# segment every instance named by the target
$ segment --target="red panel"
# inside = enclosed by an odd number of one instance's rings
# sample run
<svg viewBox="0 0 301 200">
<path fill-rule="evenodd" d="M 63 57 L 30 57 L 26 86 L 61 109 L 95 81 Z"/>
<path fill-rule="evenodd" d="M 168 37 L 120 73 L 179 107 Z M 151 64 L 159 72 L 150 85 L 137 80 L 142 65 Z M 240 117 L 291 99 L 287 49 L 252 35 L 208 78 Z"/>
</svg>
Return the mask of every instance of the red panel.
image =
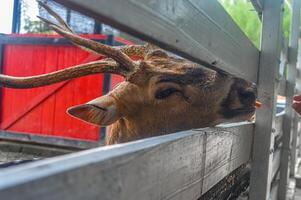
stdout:
<svg viewBox="0 0 301 200">
<path fill-rule="evenodd" d="M 40 88 L 20 90 L 3 88 L 2 111 L 2 121 L 0 125 L 1 129 L 19 132 L 27 132 L 41 134 L 61 136 L 90 140 L 98 140 L 99 136 L 99 128 L 91 125 L 85 124 L 77 120 L 72 118 L 66 114 L 66 109 L 71 106 L 86 102 L 96 97 L 101 95 L 103 75 L 94 75 L 71 81 L 44 100 L 39 105 L 35 106 L 35 99 L 40 99 L 41 94 L 50 91 L 54 88 L 57 88 L 58 84 Z M 10 75 L 21 76 L 25 76 L 44 73 L 81 63 L 89 54 L 75 47 L 65 46 L 67 47 L 38 46 L 40 47 L 12 45 L 14 46 L 6 46 L 4 54 L 4 73 Z M 12 123 L 7 128 L 7 121 L 22 112 L 22 117 Z M 29 112 L 25 111 L 29 108 Z"/>
<path fill-rule="evenodd" d="M 119 75 L 112 75 L 111 78 L 111 89 L 112 89 L 119 83 L 125 80 L 124 77 L 123 77 Z"/>
<path fill-rule="evenodd" d="M 6 36 L 17 37 L 22 37 L 39 38 L 62 38 L 62 36 L 55 34 L 47 34 L 49 35 L 41 34 L 37 34 L 33 33 L 35 34 L 9 34 Z M 90 38 L 102 40 L 106 40 L 108 37 L 107 35 L 99 34 L 84 34 L 80 36 L 82 36 L 86 38 Z M 133 44 L 133 43 L 124 39 L 119 37 L 120 42 L 126 44 Z"/>
<path fill-rule="evenodd" d="M 38 88 L 21 90 L 6 88 L 2 89 L 3 93 L 1 109 L 1 117 L 0 128 L 5 130 L 17 132 L 50 135 L 89 140 L 99 140 L 99 128 L 92 125 L 86 124 L 67 115 L 66 110 L 68 107 L 84 103 L 102 95 L 103 81 L 103 74 L 93 75 L 69 81 L 65 83 L 60 83 L 49 86 Z M 3 70 L 4 74 L 19 76 L 30 76 L 50 72 L 84 62 L 88 56 L 91 60 L 91 55 L 84 51 L 76 47 L 70 46 L 28 45 L 5 45 Z M 60 37 L 56 35 L 31 35 L 25 34 L 17 37 Z M 123 80 L 123 77 L 112 75 L 112 86 Z M 107 39 L 106 35 L 88 35 L 87 37 L 101 39 Z"/>
</svg>

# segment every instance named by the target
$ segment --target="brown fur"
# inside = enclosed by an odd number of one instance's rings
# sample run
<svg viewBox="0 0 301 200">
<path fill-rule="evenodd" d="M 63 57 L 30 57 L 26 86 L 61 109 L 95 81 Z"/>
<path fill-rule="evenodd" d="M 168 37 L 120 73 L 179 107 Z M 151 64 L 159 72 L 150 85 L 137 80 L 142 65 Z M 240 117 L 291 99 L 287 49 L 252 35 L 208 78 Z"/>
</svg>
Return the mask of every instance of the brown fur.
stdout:
<svg viewBox="0 0 301 200">
<path fill-rule="evenodd" d="M 246 90 L 250 90 L 255 96 L 256 91 L 252 84 L 238 78 L 216 72 L 202 67 L 196 64 L 186 60 L 167 56 L 162 50 L 159 55 L 157 51 L 154 56 L 152 52 L 142 61 L 139 69 L 129 77 L 127 81 L 123 82 L 107 95 L 114 98 L 118 109 L 123 116 L 111 126 L 110 132 L 107 138 L 107 144 L 112 144 L 130 141 L 142 138 L 170 133 L 187 129 L 213 126 L 217 124 L 228 120 L 223 115 L 222 103 L 228 98 L 230 98 L 227 109 L 251 108 L 250 112 L 243 113 L 243 115 L 233 116 L 230 120 L 236 121 L 249 119 L 254 113 L 255 99 L 252 99 L 247 105 L 243 105 L 239 99 L 236 89 L 239 87 Z M 179 89 L 180 93 L 176 93 L 165 99 L 159 100 L 154 97 L 158 89 L 171 87 Z"/>
</svg>

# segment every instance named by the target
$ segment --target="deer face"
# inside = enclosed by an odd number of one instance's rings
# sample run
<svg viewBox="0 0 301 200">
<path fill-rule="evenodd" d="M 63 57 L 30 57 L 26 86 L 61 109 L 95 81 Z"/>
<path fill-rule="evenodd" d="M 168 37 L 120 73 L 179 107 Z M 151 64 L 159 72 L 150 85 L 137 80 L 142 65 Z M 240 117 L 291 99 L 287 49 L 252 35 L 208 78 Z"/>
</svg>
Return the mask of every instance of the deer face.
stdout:
<svg viewBox="0 0 301 200">
<path fill-rule="evenodd" d="M 7 87 L 20 88 L 28 88 L 37 87 L 91 74 L 102 73 L 112 73 L 124 76 L 126 80 L 113 89 L 109 94 L 95 99 L 85 104 L 75 106 L 66 111 L 71 115 L 86 122 L 101 126 L 112 125 L 111 132 L 108 138 L 108 144 L 119 143 L 156 135 L 160 135 L 182 130 L 212 126 L 220 123 L 247 120 L 251 118 L 255 111 L 256 89 L 253 84 L 225 73 L 210 70 L 187 60 L 170 56 L 164 51 L 149 45 L 143 46 L 130 46 L 115 48 L 98 43 L 81 37 L 75 34 L 65 22 L 53 11 L 47 5 L 40 3 L 60 24 L 56 24 L 44 19 L 53 29 L 76 45 L 86 50 L 109 57 L 108 59 L 88 63 L 47 74 L 29 77 L 15 77 L 0 75 L 0 84 Z M 130 56 L 140 57 L 139 61 L 130 60 Z"/>
<path fill-rule="evenodd" d="M 69 114 L 84 121 L 101 126 L 106 126 L 114 123 L 112 132 L 114 140 L 108 143 L 123 142 L 144 137 L 164 134 L 187 129 L 213 126 L 219 123 L 248 120 L 253 116 L 255 111 L 256 89 L 254 85 L 239 78 L 207 69 L 189 61 L 169 56 L 162 50 L 156 50 L 146 55 L 145 59 L 141 62 L 139 69 L 119 85 L 107 95 L 93 100 L 85 104 L 73 107 L 68 110 Z"/>
</svg>

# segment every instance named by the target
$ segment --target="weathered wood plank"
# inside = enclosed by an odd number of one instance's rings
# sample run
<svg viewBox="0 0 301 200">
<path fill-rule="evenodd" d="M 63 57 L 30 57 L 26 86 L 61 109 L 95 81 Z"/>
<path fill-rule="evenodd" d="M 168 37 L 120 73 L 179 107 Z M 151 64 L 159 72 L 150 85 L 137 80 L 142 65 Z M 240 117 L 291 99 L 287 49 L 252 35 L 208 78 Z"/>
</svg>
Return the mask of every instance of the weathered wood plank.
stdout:
<svg viewBox="0 0 301 200">
<path fill-rule="evenodd" d="M 93 142 L 78 140 L 71 139 L 59 137 L 49 136 L 44 136 L 33 134 L 28 133 L 24 134 L 25 133 L 20 133 L 4 131 L 0 131 L 0 139 L 10 141 L 17 141 L 27 143 L 38 144 L 50 146 L 55 146 L 59 147 L 77 149 L 77 150 L 84 149 L 94 148 L 103 145 L 105 145 L 98 142 Z"/>
<path fill-rule="evenodd" d="M 275 151 L 273 156 L 273 160 L 272 175 L 272 180 L 275 179 L 275 175 L 276 176 L 278 171 L 279 171 L 280 164 L 280 160 L 281 150 L 279 149 Z"/>
<path fill-rule="evenodd" d="M 206 144 L 207 146 L 206 150 L 205 169 L 205 175 L 204 180 L 203 187 L 202 191 L 208 191 L 212 187 L 224 177 L 228 175 L 232 171 L 237 168 L 240 164 L 245 163 L 245 158 L 250 158 L 250 151 L 238 152 L 242 149 L 252 149 L 252 143 L 250 143 L 250 138 L 249 134 L 245 134 L 240 132 L 234 132 L 232 133 L 241 136 L 233 137 L 234 135 L 224 134 L 221 128 L 219 132 L 218 128 L 216 134 L 211 134 L 207 136 L 207 140 Z M 231 154 L 231 157 L 227 156 Z"/>
<path fill-rule="evenodd" d="M 288 57 L 288 69 L 287 73 L 286 94 L 286 103 L 285 114 L 283 124 L 283 134 L 281 155 L 280 178 L 278 196 L 280 200 L 285 200 L 287 195 L 287 190 L 289 174 L 290 158 L 291 151 L 290 147 L 291 143 L 292 133 L 293 111 L 291 105 L 292 105 L 296 79 L 296 69 L 298 46 L 298 40 L 300 32 L 299 26 L 300 24 L 300 16 L 301 0 L 294 0 L 292 4 L 292 19 L 290 35 Z"/>
<path fill-rule="evenodd" d="M 298 57 L 297 70 L 296 85 L 297 93 L 300 93 L 301 91 L 301 48 L 298 48 Z M 301 35 L 298 41 L 298 46 L 301 47 Z"/>
<path fill-rule="evenodd" d="M 286 79 L 285 75 L 285 73 L 286 75 L 285 70 L 288 60 L 288 41 L 284 36 L 282 33 L 281 38 L 281 55 L 280 60 L 279 75 L 279 79 Z"/>
<path fill-rule="evenodd" d="M 296 171 L 296 163 L 298 150 L 297 146 L 298 138 L 298 125 L 299 121 L 298 114 L 294 112 L 293 115 L 293 122 L 292 131 L 291 148 L 291 153 L 290 158 L 291 156 L 290 174 L 291 177 L 295 177 Z"/>
<path fill-rule="evenodd" d="M 70 200 L 83 199 L 87 200 L 101 198 L 106 199 L 196 199 L 236 168 L 247 162 L 250 156 L 253 133 L 253 124 L 243 123 L 236 126 L 230 126 L 223 128 L 204 129 L 188 131 L 146 139 L 129 143 L 98 148 L 25 165 L 0 172 L 0 199 L 7 199 L 14 200 L 19 199 L 26 200 L 45 199 L 43 200 L 58 199 Z M 220 159 L 229 168 L 224 168 L 220 163 Z M 222 152 L 226 147 L 228 151 Z M 213 179 L 209 177 L 219 176 Z"/>
<path fill-rule="evenodd" d="M 288 60 L 288 42 L 285 38 L 283 34 L 281 34 L 281 49 L 280 60 L 279 73 L 276 80 L 277 80 L 277 87 L 278 95 L 285 96 L 286 94 L 286 71 Z"/>
<path fill-rule="evenodd" d="M 215 0 L 193 0 L 163 1 L 157 0 L 153 1 L 143 0 L 97 0 L 88 0 L 84 1 L 80 0 L 55 0 L 66 6 L 88 15 L 144 40 L 149 41 L 165 49 L 175 52 L 182 56 L 214 69 L 221 69 L 249 80 L 256 82 L 259 56 L 259 52 L 256 48 L 235 23 L 220 4 Z"/>
<path fill-rule="evenodd" d="M 277 77 L 279 70 L 279 62 L 281 45 L 280 40 L 281 42 L 282 16 L 282 8 L 283 0 L 263 0 L 262 27 L 261 56 L 260 56 L 258 80 L 258 98 L 264 105 L 257 111 L 256 120 L 253 151 L 253 159 L 250 184 L 250 200 L 267 200 L 269 196 L 272 172 L 272 165 L 274 141 L 274 137 L 272 133 L 272 126 L 274 122 L 275 114 L 276 94 L 277 96 L 276 86 L 277 86 L 275 78 Z"/>
<path fill-rule="evenodd" d="M 283 131 L 283 123 L 284 115 L 285 113 L 283 112 L 278 114 L 277 114 L 275 119 L 275 123 L 273 124 L 273 128 L 274 138 L 282 137 Z"/>
<path fill-rule="evenodd" d="M 270 200 L 278 200 L 278 194 L 279 184 L 279 180 L 274 180 L 276 181 L 272 183 L 271 188 L 270 196 Z"/>
</svg>

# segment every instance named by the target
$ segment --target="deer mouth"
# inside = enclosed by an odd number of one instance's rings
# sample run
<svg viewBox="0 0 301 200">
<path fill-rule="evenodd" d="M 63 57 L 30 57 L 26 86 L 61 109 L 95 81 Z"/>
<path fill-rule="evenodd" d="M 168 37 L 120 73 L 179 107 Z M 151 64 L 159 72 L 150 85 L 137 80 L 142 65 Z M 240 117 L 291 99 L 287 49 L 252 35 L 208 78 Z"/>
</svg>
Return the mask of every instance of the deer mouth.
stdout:
<svg viewBox="0 0 301 200">
<path fill-rule="evenodd" d="M 255 112 L 256 108 L 257 107 L 251 107 L 247 108 L 242 108 L 234 109 L 233 112 L 235 112 L 239 114 L 247 114 Z"/>
<path fill-rule="evenodd" d="M 226 108 L 225 108 L 221 110 L 221 114 L 222 114 L 224 118 L 229 119 L 230 119 L 230 120 L 238 117 L 249 116 L 254 114 L 255 113 L 256 107 L 255 106 L 249 107 L 243 107 L 234 109 Z"/>
</svg>

